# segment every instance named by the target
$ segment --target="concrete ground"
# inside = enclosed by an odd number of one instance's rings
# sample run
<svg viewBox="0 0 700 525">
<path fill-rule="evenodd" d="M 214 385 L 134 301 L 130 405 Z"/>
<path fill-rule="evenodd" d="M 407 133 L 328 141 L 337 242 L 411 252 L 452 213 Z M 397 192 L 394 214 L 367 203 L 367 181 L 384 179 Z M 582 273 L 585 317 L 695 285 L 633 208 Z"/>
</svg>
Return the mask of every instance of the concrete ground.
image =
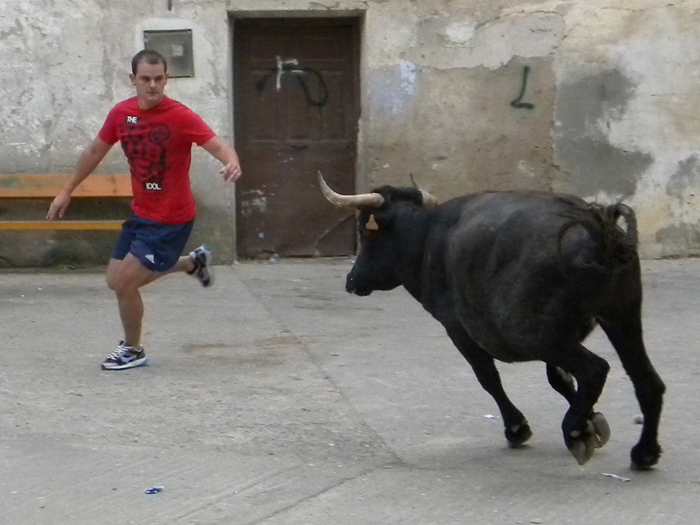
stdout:
<svg viewBox="0 0 700 525">
<path fill-rule="evenodd" d="M 508 450 L 495 404 L 435 321 L 402 289 L 359 298 L 344 293 L 344 278 L 352 263 L 347 259 L 218 267 L 215 287 L 206 290 L 184 275 L 171 275 L 143 290 L 146 304 L 145 344 L 151 365 L 127 371 L 105 373 L 99 366 L 121 337 L 116 305 L 99 272 L 0 273 L 0 338 L 4 365 L 0 370 L 0 523 L 9 525 L 212 524 L 316 525 L 585 524 L 696 524 L 700 507 L 700 455 L 695 442 L 700 420 L 700 359 L 697 354 L 700 331 L 700 260 L 645 261 L 645 339 L 653 362 L 668 387 L 660 435 L 664 453 L 658 467 L 649 473 L 629 470 L 629 452 L 641 429 L 633 419 L 640 412 L 630 383 L 600 329 L 590 337 L 586 346 L 611 362 L 612 370 L 598 406 L 612 427 L 612 440 L 581 468 L 564 447 L 559 428 L 566 402 L 547 385 L 543 364 L 500 365 L 505 388 L 528 418 L 535 433 L 526 448 Z M 161 493 L 148 495 L 145 488 L 164 486 Z"/>
</svg>

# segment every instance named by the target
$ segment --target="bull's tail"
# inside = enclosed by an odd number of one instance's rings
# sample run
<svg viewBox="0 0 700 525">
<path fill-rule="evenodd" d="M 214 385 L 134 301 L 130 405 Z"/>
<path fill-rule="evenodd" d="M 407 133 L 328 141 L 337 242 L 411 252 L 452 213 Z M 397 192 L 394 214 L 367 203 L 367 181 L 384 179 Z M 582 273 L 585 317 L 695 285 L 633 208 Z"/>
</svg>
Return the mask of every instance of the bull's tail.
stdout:
<svg viewBox="0 0 700 525">
<path fill-rule="evenodd" d="M 627 205 L 619 203 L 608 206 L 593 204 L 578 209 L 566 217 L 570 219 L 559 230 L 558 243 L 560 253 L 571 261 L 576 269 L 608 272 L 622 270 L 638 259 L 637 248 L 638 242 L 637 223 L 634 211 Z M 625 229 L 618 223 L 621 216 L 626 224 Z"/>
<path fill-rule="evenodd" d="M 626 238 L 632 249 L 636 252 L 638 245 L 638 236 L 636 215 L 630 207 L 622 203 L 618 203 L 610 206 L 604 207 L 611 220 L 613 227 L 618 225 L 618 220 L 621 216 L 625 219 L 626 225 Z"/>
</svg>

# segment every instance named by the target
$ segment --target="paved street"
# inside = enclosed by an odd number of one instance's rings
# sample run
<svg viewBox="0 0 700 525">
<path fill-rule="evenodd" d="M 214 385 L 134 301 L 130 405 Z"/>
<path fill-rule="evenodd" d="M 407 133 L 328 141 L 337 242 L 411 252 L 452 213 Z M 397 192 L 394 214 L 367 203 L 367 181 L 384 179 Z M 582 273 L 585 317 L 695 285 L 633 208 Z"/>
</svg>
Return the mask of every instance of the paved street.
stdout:
<svg viewBox="0 0 700 525">
<path fill-rule="evenodd" d="M 547 385 L 543 363 L 499 366 L 507 392 L 531 422 L 534 436 L 522 450 L 508 450 L 495 404 L 436 322 L 402 289 L 361 298 L 343 291 L 350 259 L 242 263 L 217 269 L 215 286 L 205 290 L 184 274 L 169 276 L 145 289 L 147 367 L 119 372 L 103 372 L 99 366 L 121 337 L 116 304 L 100 272 L 0 272 L 0 338 L 4 347 L 0 381 L 0 523 L 10 525 L 136 525 L 180 524 L 287 525 L 616 524 L 685 524 L 697 522 L 700 509 L 700 452 L 694 447 L 700 420 L 700 260 L 644 261 L 645 337 L 650 356 L 668 387 L 660 434 L 664 453 L 657 468 L 647 473 L 629 470 L 629 453 L 642 427 L 633 421 L 639 410 L 631 385 L 610 345 L 598 329 L 586 345 L 611 363 L 611 371 L 598 407 L 612 427 L 612 440 L 581 468 L 565 448 L 559 429 L 566 402 Z M 145 488 L 164 486 L 158 494 L 144 494 Z"/>
</svg>

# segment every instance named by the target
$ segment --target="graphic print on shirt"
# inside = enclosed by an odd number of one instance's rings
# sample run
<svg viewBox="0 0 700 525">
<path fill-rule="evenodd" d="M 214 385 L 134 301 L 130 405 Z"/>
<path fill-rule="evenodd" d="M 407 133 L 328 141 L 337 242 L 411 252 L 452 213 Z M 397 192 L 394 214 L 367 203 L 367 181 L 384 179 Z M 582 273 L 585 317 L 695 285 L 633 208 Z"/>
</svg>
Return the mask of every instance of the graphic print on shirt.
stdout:
<svg viewBox="0 0 700 525">
<path fill-rule="evenodd" d="M 145 190 L 154 191 L 163 191 L 163 187 L 166 164 L 166 144 L 170 136 L 170 128 L 164 124 L 155 124 L 133 116 L 126 116 L 126 122 L 119 126 L 119 132 L 122 148 L 128 160 L 132 175 L 142 186 Z"/>
</svg>

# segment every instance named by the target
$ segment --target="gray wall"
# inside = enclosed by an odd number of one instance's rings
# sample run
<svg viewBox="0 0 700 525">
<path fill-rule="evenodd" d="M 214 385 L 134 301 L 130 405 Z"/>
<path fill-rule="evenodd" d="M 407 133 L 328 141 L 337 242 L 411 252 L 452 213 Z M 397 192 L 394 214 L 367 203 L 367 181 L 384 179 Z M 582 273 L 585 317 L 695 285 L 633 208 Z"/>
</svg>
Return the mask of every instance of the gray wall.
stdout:
<svg viewBox="0 0 700 525">
<path fill-rule="evenodd" d="M 111 105 L 133 94 L 128 79 L 130 57 L 141 47 L 144 29 L 193 29 L 196 77 L 171 80 L 166 93 L 195 109 L 226 140 L 233 141 L 230 16 L 363 16 L 361 80 L 361 106 L 357 184 L 361 191 L 383 183 L 407 185 L 410 172 L 441 199 L 480 189 L 530 188 L 571 192 L 603 203 L 623 199 L 637 210 L 643 257 L 700 255 L 700 215 L 695 205 L 700 167 L 700 62 L 700 1 L 617 0 L 536 1 L 516 0 L 336 0 L 329 2 L 258 0 L 199 1 L 169 0 L 2 0 L 0 10 L 0 172 L 69 172 L 85 144 L 94 137 Z M 198 149 L 193 162 L 193 184 L 201 213 L 192 243 L 206 239 L 216 246 L 221 262 L 232 262 L 235 252 L 235 193 L 220 181 L 216 162 Z M 63 260 L 52 253 L 93 245 L 92 239 L 74 241 L 49 234 L 25 244 L 25 254 L 0 253 L 8 265 L 56 264 Z M 127 166 L 117 146 L 99 169 L 104 172 L 125 171 Z M 530 70 L 523 99 L 533 107 L 516 108 L 510 104 L 521 91 L 524 67 Z M 3 233 L 0 243 L 6 251 L 13 242 Z M 85 256 L 90 262 L 104 256 L 100 252 Z"/>
</svg>

